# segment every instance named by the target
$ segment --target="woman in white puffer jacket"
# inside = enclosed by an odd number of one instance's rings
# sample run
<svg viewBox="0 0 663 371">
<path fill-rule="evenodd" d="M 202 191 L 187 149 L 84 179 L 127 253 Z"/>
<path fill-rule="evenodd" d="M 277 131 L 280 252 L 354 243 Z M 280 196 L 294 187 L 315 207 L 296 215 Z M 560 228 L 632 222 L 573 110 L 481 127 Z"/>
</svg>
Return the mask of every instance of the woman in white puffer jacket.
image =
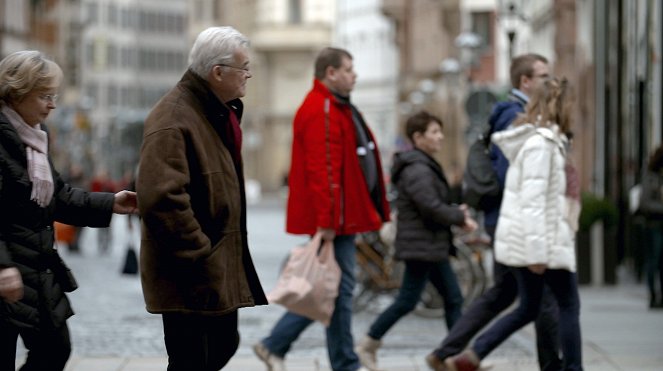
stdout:
<svg viewBox="0 0 663 371">
<path fill-rule="evenodd" d="M 495 236 L 495 257 L 497 261 L 513 268 L 516 272 L 520 302 L 517 308 L 499 320 L 476 340 L 471 348 L 447 361 L 446 366 L 452 370 L 477 370 L 481 360 L 512 334 L 535 319 L 539 311 L 544 284 L 549 286 L 559 305 L 559 332 L 565 370 L 582 370 L 581 337 L 579 322 L 580 303 L 576 277 L 575 236 L 580 208 L 577 176 L 567 157 L 568 140 L 566 133 L 570 133 L 571 98 L 566 80 L 554 78 L 545 82 L 535 93 L 527 107 L 525 115 L 515 121 L 513 129 L 493 134 L 492 141 L 500 148 L 510 162 L 506 177 L 505 190 Z"/>
</svg>

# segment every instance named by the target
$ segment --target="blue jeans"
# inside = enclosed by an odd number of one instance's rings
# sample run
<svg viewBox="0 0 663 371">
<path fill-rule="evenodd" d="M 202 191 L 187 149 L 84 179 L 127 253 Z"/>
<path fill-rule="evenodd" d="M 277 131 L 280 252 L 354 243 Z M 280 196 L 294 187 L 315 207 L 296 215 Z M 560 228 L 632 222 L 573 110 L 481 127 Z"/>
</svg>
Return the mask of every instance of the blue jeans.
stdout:
<svg viewBox="0 0 663 371">
<path fill-rule="evenodd" d="M 547 269 L 543 275 L 533 274 L 527 267 L 514 268 L 518 285 L 518 291 L 520 298 L 520 304 L 516 309 L 500 319 L 477 339 L 472 348 L 481 360 L 512 334 L 535 319 L 539 313 L 545 285 L 550 288 L 559 306 L 559 332 L 561 347 L 563 354 L 564 370 L 582 370 L 582 354 L 581 334 L 579 321 L 580 303 L 576 278 L 576 274 L 566 270 L 558 269 Z"/>
<path fill-rule="evenodd" d="M 335 302 L 335 307 L 330 324 L 326 329 L 327 347 L 331 366 L 334 371 L 355 371 L 361 367 L 354 349 L 353 339 L 351 330 L 352 312 L 352 299 L 355 282 L 356 250 L 354 242 L 355 235 L 342 235 L 336 237 L 334 241 L 334 251 L 336 260 L 341 270 L 341 278 L 338 297 Z M 277 323 L 268 337 L 262 340 L 263 345 L 272 353 L 283 358 L 290 349 L 292 344 L 299 336 L 313 321 L 308 318 L 293 313 L 287 312 Z"/>
<path fill-rule="evenodd" d="M 407 261 L 399 293 L 395 300 L 373 323 L 370 328 L 368 334 L 372 338 L 378 340 L 402 317 L 414 310 L 428 281 L 432 283 L 444 300 L 445 313 L 447 328 L 451 328 L 461 315 L 463 299 L 456 276 L 448 259 L 439 262 Z"/>
</svg>

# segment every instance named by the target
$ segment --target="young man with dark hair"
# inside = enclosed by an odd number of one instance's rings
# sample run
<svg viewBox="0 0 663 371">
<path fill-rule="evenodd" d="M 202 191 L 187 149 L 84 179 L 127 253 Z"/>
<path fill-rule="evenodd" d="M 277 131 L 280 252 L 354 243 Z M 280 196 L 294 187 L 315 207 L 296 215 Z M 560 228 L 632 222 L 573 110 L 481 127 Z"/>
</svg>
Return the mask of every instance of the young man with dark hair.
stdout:
<svg viewBox="0 0 663 371">
<path fill-rule="evenodd" d="M 333 240 L 335 258 L 342 272 L 338 295 L 330 324 L 326 330 L 328 352 L 332 370 L 353 371 L 360 369 L 359 360 L 353 349 L 351 322 L 356 248 L 354 242 L 356 233 L 378 230 L 389 217 L 389 206 L 386 200 L 380 156 L 373 135 L 358 110 L 350 101 L 350 93 L 353 89 L 357 76 L 354 71 L 351 55 L 343 49 L 325 48 L 320 53 L 315 64 L 315 76 L 313 87 L 298 110 L 293 123 L 292 159 L 289 177 L 289 192 L 286 229 L 288 233 L 311 235 L 321 232 L 323 240 Z M 284 370 L 284 358 L 294 341 L 314 321 L 288 311 L 277 323 L 269 336 L 253 346 L 255 353 L 267 366 L 270 371 Z"/>
</svg>

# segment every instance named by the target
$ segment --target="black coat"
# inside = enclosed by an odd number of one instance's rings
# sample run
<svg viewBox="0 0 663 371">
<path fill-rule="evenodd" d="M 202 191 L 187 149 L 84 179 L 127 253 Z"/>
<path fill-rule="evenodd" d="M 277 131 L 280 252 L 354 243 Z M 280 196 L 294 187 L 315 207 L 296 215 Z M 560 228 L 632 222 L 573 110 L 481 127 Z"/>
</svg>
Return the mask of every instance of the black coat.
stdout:
<svg viewBox="0 0 663 371">
<path fill-rule="evenodd" d="M 395 154 L 392 170 L 392 183 L 396 186 L 398 193 L 396 204 L 397 213 L 396 258 L 403 260 L 428 261 L 432 262 L 441 261 L 448 258 L 452 242 L 451 225 L 464 225 L 464 214 L 458 207 L 449 205 L 449 186 L 440 165 L 431 157 L 422 151 L 416 149 L 409 151 Z"/>
<path fill-rule="evenodd" d="M 42 208 L 35 202 L 30 200 L 31 184 L 27 170 L 26 148 L 7 117 L 0 113 L 0 268 L 15 267 L 20 271 L 24 286 L 24 296 L 19 302 L 10 304 L 0 298 L 0 322 L 7 322 L 15 326 L 37 329 L 44 326 L 61 326 L 73 313 L 68 300 L 53 273 L 60 260 L 54 247 L 54 220 L 69 224 L 81 226 L 106 227 L 110 222 L 114 197 L 113 193 L 90 193 L 80 189 L 75 189 L 64 183 L 57 172 L 53 169 L 54 195 L 48 207 Z"/>
</svg>

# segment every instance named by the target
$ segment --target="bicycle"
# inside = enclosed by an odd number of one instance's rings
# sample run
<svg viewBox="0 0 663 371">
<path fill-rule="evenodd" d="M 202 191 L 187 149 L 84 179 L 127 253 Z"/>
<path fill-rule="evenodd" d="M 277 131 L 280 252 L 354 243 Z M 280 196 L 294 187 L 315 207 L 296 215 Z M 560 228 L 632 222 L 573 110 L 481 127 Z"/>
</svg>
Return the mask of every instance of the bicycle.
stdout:
<svg viewBox="0 0 663 371">
<path fill-rule="evenodd" d="M 392 298 L 397 294 L 400 287 L 404 266 L 394 259 L 395 249 L 393 243 L 395 235 L 395 228 L 392 223 L 388 223 L 378 232 L 371 232 L 359 234 L 356 239 L 357 259 L 356 285 L 353 297 L 353 310 L 357 312 L 367 310 L 372 306 L 380 306 L 380 296 Z M 483 293 L 489 283 L 488 276 L 484 268 L 485 261 L 484 257 L 489 249 L 490 243 L 485 234 L 481 231 L 469 234 L 463 233 L 458 228 L 454 228 L 454 244 L 456 248 L 455 255 L 450 257 L 453 269 L 456 274 L 466 306 Z M 443 300 L 433 286 L 429 283 L 425 288 L 419 303 L 414 313 L 424 317 L 443 317 Z"/>
</svg>

